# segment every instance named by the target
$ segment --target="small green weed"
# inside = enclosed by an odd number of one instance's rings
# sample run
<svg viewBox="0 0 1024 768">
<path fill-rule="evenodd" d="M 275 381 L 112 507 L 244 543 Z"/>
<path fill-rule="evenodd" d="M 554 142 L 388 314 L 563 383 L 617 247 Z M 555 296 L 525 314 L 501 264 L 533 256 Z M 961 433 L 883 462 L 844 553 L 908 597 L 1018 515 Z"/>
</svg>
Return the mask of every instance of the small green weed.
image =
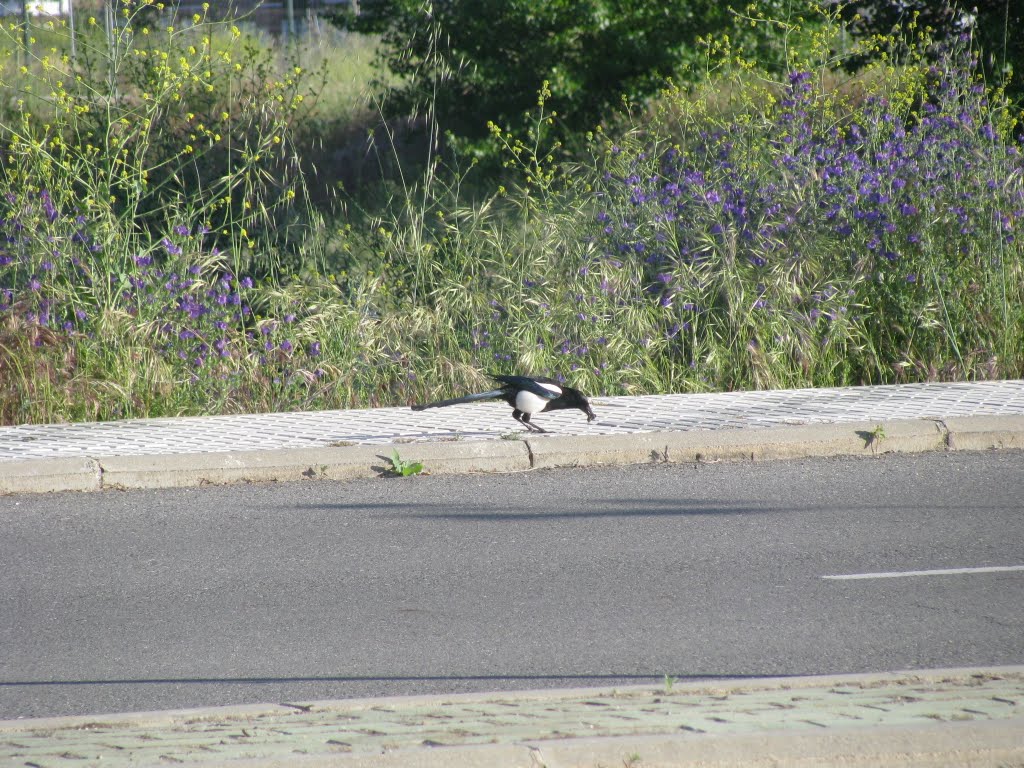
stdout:
<svg viewBox="0 0 1024 768">
<path fill-rule="evenodd" d="M 876 452 L 879 445 L 886 437 L 886 433 L 882 424 L 878 424 L 873 430 L 863 433 L 865 441 L 865 448 L 871 448 L 873 453 Z"/>
<path fill-rule="evenodd" d="M 423 464 L 419 462 L 413 462 L 405 460 L 400 457 L 399 452 L 395 448 L 390 459 L 391 465 L 388 473 L 394 476 L 405 477 L 422 473 L 424 469 Z"/>
</svg>

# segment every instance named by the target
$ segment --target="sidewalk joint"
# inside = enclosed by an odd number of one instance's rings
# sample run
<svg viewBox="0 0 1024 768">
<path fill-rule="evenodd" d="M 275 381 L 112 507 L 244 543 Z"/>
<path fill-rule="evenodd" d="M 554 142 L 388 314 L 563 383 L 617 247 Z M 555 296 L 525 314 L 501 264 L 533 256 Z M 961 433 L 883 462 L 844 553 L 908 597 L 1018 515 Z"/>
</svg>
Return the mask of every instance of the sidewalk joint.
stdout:
<svg viewBox="0 0 1024 768">
<path fill-rule="evenodd" d="M 528 438 L 523 440 L 524 445 L 525 444 L 527 451 L 529 466 L 530 470 L 536 469 L 536 464 L 535 457 L 531 440 Z"/>
</svg>

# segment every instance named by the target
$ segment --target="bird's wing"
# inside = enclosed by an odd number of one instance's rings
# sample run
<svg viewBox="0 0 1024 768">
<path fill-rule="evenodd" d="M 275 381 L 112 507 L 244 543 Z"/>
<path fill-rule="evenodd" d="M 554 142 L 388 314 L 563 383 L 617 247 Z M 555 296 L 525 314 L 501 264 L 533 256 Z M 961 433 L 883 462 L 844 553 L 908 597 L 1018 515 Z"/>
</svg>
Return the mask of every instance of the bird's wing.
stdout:
<svg viewBox="0 0 1024 768">
<path fill-rule="evenodd" d="M 492 375 L 493 379 L 520 390 L 525 390 L 547 400 L 554 400 L 562 394 L 562 388 L 552 380 L 539 377 L 535 377 L 507 375 Z"/>
</svg>

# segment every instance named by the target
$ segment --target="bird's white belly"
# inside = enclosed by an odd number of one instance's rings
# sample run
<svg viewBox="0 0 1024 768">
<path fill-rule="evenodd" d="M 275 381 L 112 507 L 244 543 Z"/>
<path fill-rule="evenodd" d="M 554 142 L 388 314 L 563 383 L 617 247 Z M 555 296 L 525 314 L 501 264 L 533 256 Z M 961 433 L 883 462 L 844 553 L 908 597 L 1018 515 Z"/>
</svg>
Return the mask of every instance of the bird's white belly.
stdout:
<svg viewBox="0 0 1024 768">
<path fill-rule="evenodd" d="M 551 400 L 546 398 L 543 398 L 529 391 L 521 391 L 516 394 L 515 407 L 519 410 L 528 414 L 540 413 Z"/>
</svg>

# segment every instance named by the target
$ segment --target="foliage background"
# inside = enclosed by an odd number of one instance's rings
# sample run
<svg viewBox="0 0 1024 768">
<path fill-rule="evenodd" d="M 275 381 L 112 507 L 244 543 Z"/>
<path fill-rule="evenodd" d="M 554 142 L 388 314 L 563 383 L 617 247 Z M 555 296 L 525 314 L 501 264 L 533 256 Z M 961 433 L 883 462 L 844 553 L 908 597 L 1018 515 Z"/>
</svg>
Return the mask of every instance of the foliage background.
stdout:
<svg viewBox="0 0 1024 768">
<path fill-rule="evenodd" d="M 475 16 L 467 3 L 370 2 L 350 24 L 364 33 L 323 30 L 284 45 L 232 22 L 178 14 L 142 0 L 116 0 L 119 24 L 104 29 L 103 16 L 82 15 L 75 33 L 59 20 L 6 18 L 0 48 L 0 418 L 4 423 L 403 404 L 480 386 L 487 370 L 543 373 L 569 380 L 589 393 L 643 393 L 1023 376 L 1024 370 L 1024 254 L 1017 234 L 1024 211 L 1024 164 L 1012 45 L 993 53 L 998 4 L 980 9 L 976 24 L 927 30 L 918 16 L 881 39 L 854 17 L 794 0 L 754 6 L 611 2 L 504 3 Z M 871 22 L 885 24 L 881 0 Z"/>
</svg>

